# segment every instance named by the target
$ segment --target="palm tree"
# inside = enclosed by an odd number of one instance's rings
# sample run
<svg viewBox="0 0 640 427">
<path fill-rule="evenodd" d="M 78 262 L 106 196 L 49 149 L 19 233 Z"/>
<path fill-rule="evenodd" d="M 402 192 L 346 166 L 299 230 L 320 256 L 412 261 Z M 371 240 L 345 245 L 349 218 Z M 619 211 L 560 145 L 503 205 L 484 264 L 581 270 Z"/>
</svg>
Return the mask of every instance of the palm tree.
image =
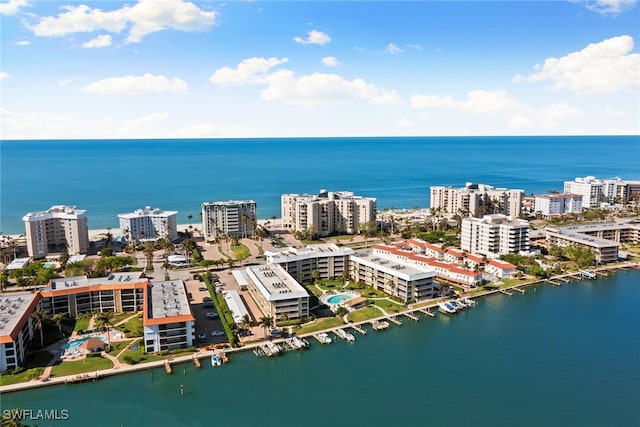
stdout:
<svg viewBox="0 0 640 427">
<path fill-rule="evenodd" d="M 311 275 L 313 280 L 313 284 L 315 285 L 320 275 L 320 273 L 317 269 L 313 269 L 315 270 L 312 270 Z"/>
<path fill-rule="evenodd" d="M 240 327 L 242 329 L 248 330 L 251 325 L 251 319 L 249 315 L 247 314 L 246 314 L 241 318 Z"/>
<path fill-rule="evenodd" d="M 62 336 L 62 331 L 61 326 L 65 319 L 66 321 L 67 317 L 67 313 L 56 313 L 52 318 L 52 319 L 56 324 L 58 327 L 60 332 L 60 336 Z"/>
<path fill-rule="evenodd" d="M 259 323 L 263 328 L 265 336 L 266 337 L 267 335 L 266 331 L 273 326 L 273 317 L 269 316 L 264 316 L 260 319 Z"/>
<path fill-rule="evenodd" d="M 289 316 L 285 313 L 282 313 L 279 318 L 280 323 L 281 322 L 285 322 L 289 320 Z"/>
<path fill-rule="evenodd" d="M 108 312 L 101 312 L 96 315 L 95 322 L 98 327 L 102 327 L 106 328 L 107 336 L 107 343 L 110 347 L 110 340 L 109 327 L 113 326 L 113 322 L 114 312 L 106 311 Z"/>
<path fill-rule="evenodd" d="M 35 323 L 35 328 L 39 329 L 40 333 L 41 347 L 45 347 L 44 346 L 43 327 L 44 323 L 48 316 L 47 312 L 41 309 L 32 313 L 32 317 Z"/>
</svg>

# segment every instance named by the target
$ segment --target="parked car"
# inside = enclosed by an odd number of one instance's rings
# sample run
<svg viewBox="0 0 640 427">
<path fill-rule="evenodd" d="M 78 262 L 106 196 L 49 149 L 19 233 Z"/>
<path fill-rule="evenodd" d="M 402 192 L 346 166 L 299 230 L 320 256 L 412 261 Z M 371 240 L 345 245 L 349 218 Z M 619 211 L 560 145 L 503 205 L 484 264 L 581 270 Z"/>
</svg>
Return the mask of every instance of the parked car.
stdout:
<svg viewBox="0 0 640 427">
<path fill-rule="evenodd" d="M 210 302 L 212 301 L 211 297 L 210 297 L 206 296 L 208 297 L 203 297 L 202 300 L 202 302 Z"/>
<path fill-rule="evenodd" d="M 208 319 L 215 319 L 219 317 L 218 313 L 216 312 L 207 312 L 206 315 Z"/>
<path fill-rule="evenodd" d="M 207 288 L 205 287 L 199 287 L 198 290 L 201 291 L 207 291 Z"/>
<path fill-rule="evenodd" d="M 205 343 L 206 341 L 206 334 L 199 334 L 198 337 L 199 342 L 201 343 Z"/>
<path fill-rule="evenodd" d="M 222 331 L 216 330 L 217 331 L 212 331 L 211 334 L 212 337 L 221 336 L 225 335 L 226 334 Z"/>
</svg>

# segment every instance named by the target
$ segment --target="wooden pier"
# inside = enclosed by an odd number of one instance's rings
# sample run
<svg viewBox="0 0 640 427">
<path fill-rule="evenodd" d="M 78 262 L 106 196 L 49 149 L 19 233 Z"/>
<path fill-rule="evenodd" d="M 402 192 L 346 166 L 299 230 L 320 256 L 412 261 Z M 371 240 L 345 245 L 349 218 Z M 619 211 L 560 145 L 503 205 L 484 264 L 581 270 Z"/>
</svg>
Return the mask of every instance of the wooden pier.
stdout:
<svg viewBox="0 0 640 427">
<path fill-rule="evenodd" d="M 97 372 L 94 374 L 80 374 L 73 377 L 67 378 L 65 379 L 65 383 L 67 384 L 84 383 L 82 382 L 94 381 L 98 380 L 100 377 Z"/>
<path fill-rule="evenodd" d="M 197 368 L 201 368 L 201 363 L 198 357 L 194 355 L 193 360 L 194 366 Z"/>
<path fill-rule="evenodd" d="M 508 291 L 504 289 L 500 289 L 499 292 L 506 295 L 511 296 L 512 296 L 512 292 Z"/>
<path fill-rule="evenodd" d="M 431 317 L 435 317 L 435 313 L 433 312 L 429 309 L 419 309 L 419 311 Z"/>
<path fill-rule="evenodd" d="M 545 279 L 545 283 L 548 283 L 554 286 L 558 287 L 562 285 L 561 283 L 557 282 L 556 282 L 552 280 L 547 279 L 546 281 Z"/>
<path fill-rule="evenodd" d="M 406 312 L 402 314 L 404 314 L 404 315 L 410 319 L 415 321 L 419 321 L 420 319 L 419 317 L 411 313 L 407 312 Z"/>
<path fill-rule="evenodd" d="M 393 323 L 399 326 L 403 325 L 401 324 L 403 323 L 394 316 L 390 316 L 386 319 Z"/>
<path fill-rule="evenodd" d="M 514 290 L 521 293 L 521 294 L 525 294 L 525 290 L 517 287 L 513 287 L 515 288 L 511 288 Z"/>
<path fill-rule="evenodd" d="M 383 321 L 376 320 L 371 322 L 371 325 L 374 330 L 383 330 L 389 327 L 389 323 L 383 320 Z"/>
<path fill-rule="evenodd" d="M 367 331 L 360 326 L 358 325 L 350 325 L 353 329 L 363 335 L 366 335 L 367 333 Z"/>
<path fill-rule="evenodd" d="M 165 372 L 168 374 L 172 374 L 172 368 L 170 364 L 169 360 L 165 360 L 164 364 Z"/>
</svg>

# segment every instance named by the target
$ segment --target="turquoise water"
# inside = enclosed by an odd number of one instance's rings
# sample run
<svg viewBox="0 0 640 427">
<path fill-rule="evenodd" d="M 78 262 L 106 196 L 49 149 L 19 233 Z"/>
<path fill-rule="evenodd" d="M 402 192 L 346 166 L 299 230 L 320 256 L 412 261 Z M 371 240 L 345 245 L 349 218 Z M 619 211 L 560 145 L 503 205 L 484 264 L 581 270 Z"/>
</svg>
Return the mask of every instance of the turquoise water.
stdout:
<svg viewBox="0 0 640 427">
<path fill-rule="evenodd" d="M 588 175 L 640 180 L 640 137 L 595 137 L 501 137 L 357 138 L 221 139 L 206 140 L 0 141 L 1 206 L 0 229 L 4 234 L 24 233 L 22 218 L 27 212 L 43 210 L 58 204 L 74 205 L 87 211 L 90 228 L 118 227 L 117 215 L 150 205 L 169 210 L 178 210 L 178 223 L 189 223 L 188 215 L 192 215 L 194 226 L 199 220 L 200 205 L 204 201 L 239 199 L 256 200 L 258 218 L 280 217 L 280 196 L 284 193 L 317 193 L 321 189 L 353 191 L 357 194 L 377 198 L 379 209 L 390 208 L 429 207 L 429 187 L 435 185 L 461 186 L 470 181 L 540 193 L 553 189 L 561 191 L 565 180 Z"/>
<path fill-rule="evenodd" d="M 199 371 L 191 363 L 175 367 L 173 375 L 167 377 L 162 368 L 104 379 L 95 383 L 62 386 L 2 395 L 2 408 L 69 409 L 70 420 L 53 425 L 82 426 L 94 423 L 99 413 L 99 425 L 126 426 L 296 426 L 424 426 L 638 426 L 640 422 L 640 271 L 629 271 L 593 281 L 587 280 L 560 287 L 547 286 L 527 289 L 526 294 L 497 295 L 480 299 L 477 307 L 452 316 L 439 314 L 414 322 L 406 319 L 401 327 L 393 325 L 386 331 L 357 335 L 355 344 L 336 339 L 332 345 L 321 345 L 312 340 L 312 349 L 272 358 L 257 358 L 250 352 L 232 355 L 230 363 L 214 369 L 207 362 Z M 180 396 L 180 385 L 184 385 L 184 395 Z"/>
<path fill-rule="evenodd" d="M 346 300 L 353 298 L 349 295 L 342 294 L 340 295 L 335 295 L 328 298 L 327 301 L 330 304 L 335 305 L 340 303 Z"/>
<path fill-rule="evenodd" d="M 78 348 L 82 343 L 90 339 L 92 337 L 86 337 L 78 339 L 77 339 L 66 344 L 65 347 L 66 350 L 74 350 Z M 98 339 L 103 340 L 105 340 L 101 337 L 97 337 Z"/>
</svg>

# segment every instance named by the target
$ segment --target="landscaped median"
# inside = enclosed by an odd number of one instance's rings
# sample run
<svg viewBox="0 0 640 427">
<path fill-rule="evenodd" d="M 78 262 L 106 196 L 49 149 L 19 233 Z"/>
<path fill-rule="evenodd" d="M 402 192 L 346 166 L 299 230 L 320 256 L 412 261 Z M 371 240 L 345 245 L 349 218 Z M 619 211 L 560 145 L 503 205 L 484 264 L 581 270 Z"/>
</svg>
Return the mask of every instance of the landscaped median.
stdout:
<svg viewBox="0 0 640 427">
<path fill-rule="evenodd" d="M 233 320 L 231 312 L 228 307 L 222 293 L 216 293 L 213 286 L 210 281 L 208 275 L 202 275 L 203 278 L 215 308 L 219 315 L 219 318 L 229 341 L 230 347 L 236 347 L 238 342 L 234 329 L 232 325 L 236 326 Z"/>
</svg>

